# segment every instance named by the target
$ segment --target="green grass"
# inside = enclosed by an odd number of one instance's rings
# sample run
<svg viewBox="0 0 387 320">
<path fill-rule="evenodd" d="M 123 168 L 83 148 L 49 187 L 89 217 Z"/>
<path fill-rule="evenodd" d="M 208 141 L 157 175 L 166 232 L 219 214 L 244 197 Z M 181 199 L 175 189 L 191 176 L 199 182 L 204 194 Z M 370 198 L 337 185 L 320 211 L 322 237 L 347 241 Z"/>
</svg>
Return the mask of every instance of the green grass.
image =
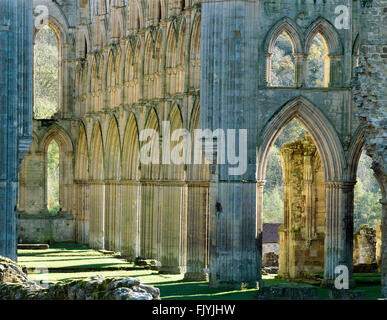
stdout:
<svg viewBox="0 0 387 320">
<path fill-rule="evenodd" d="M 187 282 L 183 280 L 183 275 L 169 275 L 159 274 L 155 271 L 136 266 L 132 263 L 118 258 L 113 254 L 106 254 L 86 248 L 88 247 L 69 244 L 50 245 L 49 250 L 19 250 L 19 264 L 27 267 L 29 272 L 28 276 L 30 280 L 48 282 L 55 282 L 73 279 L 83 279 L 102 274 L 105 278 L 114 277 L 131 277 L 140 279 L 142 283 L 154 285 L 159 288 L 162 300 L 253 300 L 258 290 L 254 289 L 240 290 L 227 290 L 210 288 L 207 282 Z M 380 298 L 380 274 L 354 274 L 358 286 L 355 290 L 366 290 L 366 299 L 374 300 Z M 284 283 L 294 286 L 300 286 L 300 284 L 275 279 L 272 275 L 268 275 L 263 278 L 265 285 Z M 318 292 L 320 299 L 327 299 L 330 290 L 318 287 Z M 43 274 L 35 269 L 40 267 L 48 269 L 49 273 Z"/>
</svg>

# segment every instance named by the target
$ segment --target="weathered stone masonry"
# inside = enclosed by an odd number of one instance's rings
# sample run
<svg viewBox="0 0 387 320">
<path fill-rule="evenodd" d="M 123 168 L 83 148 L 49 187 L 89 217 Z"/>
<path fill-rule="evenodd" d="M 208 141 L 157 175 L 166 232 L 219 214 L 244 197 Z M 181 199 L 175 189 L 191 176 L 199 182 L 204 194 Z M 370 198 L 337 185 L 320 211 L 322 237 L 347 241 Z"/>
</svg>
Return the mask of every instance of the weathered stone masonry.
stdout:
<svg viewBox="0 0 387 320">
<path fill-rule="evenodd" d="M 71 239 L 94 247 L 120 251 L 129 258 L 139 256 L 158 259 L 162 264 L 161 272 L 185 272 L 188 279 L 206 279 L 203 269 L 209 266 L 211 286 L 256 286 L 260 280 L 262 213 L 262 195 L 266 178 L 266 163 L 270 147 L 287 123 L 295 118 L 301 121 L 311 135 L 321 160 L 325 192 L 324 275 L 326 284 L 333 284 L 335 266 L 345 263 L 352 276 L 353 196 L 357 163 L 364 145 L 374 162 L 374 168 L 385 197 L 385 106 L 383 101 L 384 54 L 384 34 L 385 1 L 347 1 L 351 14 L 351 29 L 335 29 L 335 9 L 342 1 L 305 0 L 209 1 L 134 1 L 63 1 L 35 0 L 34 5 L 47 4 L 50 14 L 49 23 L 58 35 L 60 46 L 60 108 L 53 121 L 33 121 L 33 144 L 21 168 L 18 211 L 20 215 L 19 238 L 40 241 Z M 162 135 L 163 120 L 170 120 L 171 129 L 186 128 L 191 132 L 196 128 L 248 129 L 248 170 L 243 176 L 229 176 L 228 165 L 211 166 L 139 164 L 139 132 L 145 128 L 155 129 Z M 276 39 L 283 30 L 292 41 L 296 67 L 294 85 L 285 89 L 270 85 L 270 58 Z M 60 201 L 63 216 L 47 219 L 45 164 L 47 147 L 53 138 L 58 143 L 61 155 Z M 309 88 L 306 81 L 308 48 L 317 32 L 325 39 L 328 50 L 325 87 Z M 359 91 L 352 90 L 359 47 L 360 59 Z M 382 257 L 383 289 L 387 282 L 386 253 Z M 383 232 L 383 252 L 386 252 L 386 214 L 384 209 Z M 362 109 L 361 121 L 356 113 Z M 354 92 L 360 100 L 354 103 Z"/>
</svg>

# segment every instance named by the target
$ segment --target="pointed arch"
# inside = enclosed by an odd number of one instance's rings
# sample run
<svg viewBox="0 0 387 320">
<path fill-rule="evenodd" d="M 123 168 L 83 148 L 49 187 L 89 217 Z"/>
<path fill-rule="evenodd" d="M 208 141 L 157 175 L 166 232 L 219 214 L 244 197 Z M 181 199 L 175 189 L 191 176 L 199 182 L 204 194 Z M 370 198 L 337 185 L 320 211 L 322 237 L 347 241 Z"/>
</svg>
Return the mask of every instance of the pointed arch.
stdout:
<svg viewBox="0 0 387 320">
<path fill-rule="evenodd" d="M 189 51 L 190 66 L 189 75 L 189 87 L 191 88 L 200 89 L 200 66 L 201 44 L 201 15 L 197 14 L 194 19 L 190 36 Z"/>
<path fill-rule="evenodd" d="M 82 180 L 86 181 L 88 178 L 88 162 L 89 160 L 87 144 L 87 136 L 85 128 L 83 124 L 84 123 L 81 123 L 79 136 L 77 142 L 75 160 L 75 179 L 78 180 Z"/>
<path fill-rule="evenodd" d="M 270 148 L 283 129 L 293 118 L 297 118 L 306 128 L 311 135 L 318 149 L 323 164 L 325 177 L 325 181 L 336 181 L 342 179 L 345 166 L 345 158 L 343 149 L 339 138 L 332 124 L 323 113 L 323 112 L 305 98 L 301 96 L 290 101 L 280 108 L 273 116 L 260 134 L 261 138 L 257 158 L 257 180 L 261 181 L 265 180 L 266 172 L 266 164 Z"/>
<path fill-rule="evenodd" d="M 125 85 L 125 101 L 130 104 L 138 101 L 140 97 L 140 85 L 141 63 L 141 39 L 137 37 L 129 39 L 125 56 L 124 68 L 124 72 L 123 77 Z"/>
<path fill-rule="evenodd" d="M 291 19 L 286 17 L 276 23 L 270 30 L 266 36 L 265 41 L 264 47 L 266 53 L 272 53 L 277 39 L 281 33 L 285 32 L 288 36 L 292 44 L 293 48 L 293 54 L 296 55 L 303 54 L 303 44 L 301 35 L 302 33 L 299 28 L 297 24 Z"/>
<path fill-rule="evenodd" d="M 160 174 L 160 166 L 161 165 L 152 163 L 150 164 L 141 164 L 141 174 L 142 178 L 155 180 L 159 178 Z M 146 122 L 145 127 L 145 129 L 150 129 L 157 133 L 159 136 L 160 134 L 160 124 L 157 112 L 153 107 L 148 113 Z M 160 152 L 160 148 L 161 149 L 159 145 L 151 145 L 151 149 L 157 148 Z M 141 143 L 140 148 L 147 142 L 145 141 Z M 158 141 L 154 141 L 155 144 L 159 144 L 159 139 L 156 140 Z M 159 152 L 159 164 L 161 157 L 161 153 Z"/>
<path fill-rule="evenodd" d="M 107 133 L 104 157 L 105 159 L 105 178 L 109 180 L 119 180 L 121 175 L 121 168 L 120 164 L 121 154 L 120 156 L 121 150 L 121 144 L 118 126 L 117 119 L 113 116 L 110 121 Z"/>
<path fill-rule="evenodd" d="M 100 123 L 97 121 L 94 126 L 92 133 L 92 136 L 90 144 L 90 151 L 89 178 L 92 180 L 104 180 L 104 161 L 102 131 Z"/>
<path fill-rule="evenodd" d="M 348 150 L 348 156 L 347 154 L 348 164 L 348 175 L 347 180 L 350 181 L 356 181 L 358 164 L 364 147 L 365 141 L 365 128 L 361 126 L 359 127 L 358 127 L 353 136 Z"/>
<path fill-rule="evenodd" d="M 52 140 L 56 141 L 61 151 L 61 152 L 65 153 L 69 152 L 73 152 L 73 144 L 69 135 L 66 131 L 66 130 L 56 124 L 55 124 L 50 127 L 50 128 L 45 134 L 41 140 L 40 139 L 39 147 L 39 151 L 42 152 L 46 152 L 47 149 Z"/>
<path fill-rule="evenodd" d="M 122 172 L 122 180 L 139 180 L 139 143 L 138 128 L 136 119 L 134 114 L 130 112 L 127 122 L 124 135 L 122 147 L 122 156 L 121 160 Z"/>
<path fill-rule="evenodd" d="M 151 30 L 148 34 L 145 43 L 145 51 L 143 64 L 144 66 L 144 95 L 149 99 L 157 98 L 161 96 L 161 71 L 163 66 L 162 51 L 162 35 L 161 30 L 153 31 Z"/>
<path fill-rule="evenodd" d="M 313 22 L 311 24 L 306 32 L 305 41 L 305 52 L 309 52 L 310 47 L 313 40 L 317 33 L 320 33 L 325 40 L 327 45 L 329 55 L 343 55 L 343 47 L 342 42 L 338 33 L 334 26 L 329 22 L 325 18 L 320 17 Z"/>
</svg>

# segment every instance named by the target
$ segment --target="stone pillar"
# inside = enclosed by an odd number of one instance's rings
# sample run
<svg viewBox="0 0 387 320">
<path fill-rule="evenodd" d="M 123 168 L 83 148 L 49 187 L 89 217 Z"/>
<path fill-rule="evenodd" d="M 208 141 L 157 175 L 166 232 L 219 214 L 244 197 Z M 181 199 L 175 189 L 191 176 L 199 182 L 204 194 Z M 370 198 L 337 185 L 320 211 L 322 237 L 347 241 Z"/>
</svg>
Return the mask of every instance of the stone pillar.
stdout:
<svg viewBox="0 0 387 320">
<path fill-rule="evenodd" d="M 7 0 L 0 0 L 0 118 L 0 197 L 0 255 L 8 257 L 16 261 L 17 257 L 17 214 L 16 210 L 18 190 L 18 174 L 20 163 L 29 149 L 32 139 L 32 104 L 33 28 L 32 1 L 26 0 L 11 1 Z"/>
<path fill-rule="evenodd" d="M 353 206 L 354 188 L 355 182 L 334 181 L 326 182 L 326 225 L 325 248 L 325 263 L 324 280 L 323 285 L 328 287 L 333 285 L 336 277 L 335 268 L 340 265 L 344 265 L 348 268 L 349 286 L 354 287 L 353 272 Z"/>
<path fill-rule="evenodd" d="M 341 86 L 342 76 L 342 70 L 341 55 L 334 55 L 332 54 L 327 57 L 324 58 L 329 60 L 325 62 L 326 67 L 324 68 L 326 69 L 325 74 L 328 73 L 328 69 L 329 71 L 329 79 L 326 79 L 325 82 L 329 83 L 329 87 L 339 87 Z"/>
<path fill-rule="evenodd" d="M 307 55 L 297 54 L 294 55 L 295 61 L 295 85 L 296 87 L 300 87 L 305 86 L 305 82 L 307 73 Z"/>
<path fill-rule="evenodd" d="M 381 200 L 382 208 L 382 241 L 381 268 L 381 296 L 385 298 L 387 298 L 387 198 L 385 197 Z"/>
<path fill-rule="evenodd" d="M 256 287 L 260 274 L 258 260 L 259 252 L 257 229 L 256 196 L 257 189 L 256 180 L 257 115 L 258 103 L 256 95 L 258 84 L 256 70 L 258 62 L 258 41 L 259 17 L 258 10 L 260 2 L 211 0 L 202 2 L 201 63 L 201 93 L 200 98 L 201 112 L 200 117 L 201 129 L 220 130 L 229 137 L 227 129 L 247 129 L 247 139 L 246 154 L 242 158 L 247 164 L 246 172 L 238 174 L 232 173 L 228 170 L 235 166 L 225 164 L 221 159 L 226 160 L 225 153 L 217 154 L 219 162 L 211 174 L 209 203 L 210 253 L 210 286 L 238 288 L 245 287 Z M 218 146 L 222 152 L 221 143 L 218 135 Z"/>
</svg>

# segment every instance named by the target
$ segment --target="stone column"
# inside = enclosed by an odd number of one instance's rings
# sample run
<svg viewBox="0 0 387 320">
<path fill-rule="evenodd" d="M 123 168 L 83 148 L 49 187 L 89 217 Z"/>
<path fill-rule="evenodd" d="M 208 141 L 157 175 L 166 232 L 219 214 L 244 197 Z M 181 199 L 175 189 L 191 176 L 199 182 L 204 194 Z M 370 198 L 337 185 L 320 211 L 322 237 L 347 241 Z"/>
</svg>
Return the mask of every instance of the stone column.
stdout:
<svg viewBox="0 0 387 320">
<path fill-rule="evenodd" d="M 300 87 L 305 86 L 305 84 L 307 73 L 307 55 L 300 54 L 296 54 L 294 55 L 295 61 L 295 85 L 296 87 Z"/>
<path fill-rule="evenodd" d="M 328 287 L 333 285 L 336 277 L 335 268 L 340 265 L 345 265 L 348 269 L 349 286 L 354 287 L 353 272 L 353 206 L 354 188 L 355 182 L 334 181 L 326 182 L 326 224 L 325 247 L 325 263 L 324 280 L 323 285 Z"/>
<path fill-rule="evenodd" d="M 380 201 L 382 205 L 382 243 L 381 268 L 381 295 L 383 298 L 387 298 L 387 198 L 385 197 Z"/>
<path fill-rule="evenodd" d="M 241 160 L 246 162 L 247 168 L 244 173 L 236 173 L 229 170 L 235 166 L 219 160 L 230 160 L 226 155 L 218 152 L 217 157 L 219 161 L 210 183 L 209 209 L 210 249 L 210 286 L 238 288 L 245 287 L 256 287 L 260 276 L 258 259 L 259 255 L 259 241 L 257 233 L 256 195 L 257 191 L 256 179 L 257 115 L 258 103 L 256 94 L 258 86 L 257 72 L 258 58 L 258 42 L 259 18 L 258 9 L 261 2 L 240 1 L 224 1 L 212 0 L 202 2 L 201 63 L 201 90 L 200 101 L 201 109 L 200 120 L 202 129 L 219 130 L 229 137 L 227 129 L 247 129 L 246 155 Z M 221 152 L 223 150 L 219 136 L 217 141 Z M 232 148 L 227 147 L 227 151 L 236 152 Z"/>
<path fill-rule="evenodd" d="M 328 59 L 329 62 L 325 62 L 325 73 L 327 73 L 329 69 L 329 79 L 327 79 L 328 84 L 329 82 L 329 87 L 340 87 L 341 84 L 342 72 L 341 55 L 334 55 L 332 54 L 327 57 L 324 59 Z"/>
<path fill-rule="evenodd" d="M 17 261 L 17 216 L 18 174 L 20 163 L 29 149 L 32 139 L 32 106 L 33 26 L 32 1 L 26 0 L 11 1 L 7 0 L 0 0 L 0 115 L 1 119 L 0 124 L 0 231 L 0 255 Z"/>
</svg>

